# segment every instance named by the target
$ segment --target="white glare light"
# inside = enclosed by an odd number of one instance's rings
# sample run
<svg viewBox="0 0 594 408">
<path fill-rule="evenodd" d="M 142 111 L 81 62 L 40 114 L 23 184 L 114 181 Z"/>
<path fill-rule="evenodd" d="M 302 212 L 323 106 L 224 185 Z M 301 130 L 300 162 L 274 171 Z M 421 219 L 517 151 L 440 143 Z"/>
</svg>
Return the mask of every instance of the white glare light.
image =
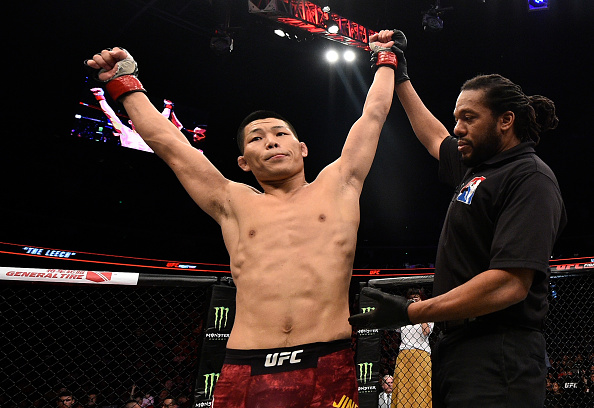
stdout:
<svg viewBox="0 0 594 408">
<path fill-rule="evenodd" d="M 339 57 L 338 53 L 334 50 L 329 50 L 326 54 L 326 58 L 329 62 L 333 63 L 337 61 L 339 58 Z"/>
<path fill-rule="evenodd" d="M 351 62 L 355 60 L 355 54 L 353 51 L 349 50 L 348 50 L 344 52 L 343 57 L 347 62 Z"/>
<path fill-rule="evenodd" d="M 330 25 L 327 30 L 330 34 L 334 34 L 338 33 L 339 29 L 338 25 L 333 24 L 335 25 Z"/>
<path fill-rule="evenodd" d="M 277 35 L 281 37 L 285 37 L 285 35 L 286 35 L 284 31 L 280 29 L 276 29 L 275 31 L 274 29 L 274 33 Z"/>
</svg>

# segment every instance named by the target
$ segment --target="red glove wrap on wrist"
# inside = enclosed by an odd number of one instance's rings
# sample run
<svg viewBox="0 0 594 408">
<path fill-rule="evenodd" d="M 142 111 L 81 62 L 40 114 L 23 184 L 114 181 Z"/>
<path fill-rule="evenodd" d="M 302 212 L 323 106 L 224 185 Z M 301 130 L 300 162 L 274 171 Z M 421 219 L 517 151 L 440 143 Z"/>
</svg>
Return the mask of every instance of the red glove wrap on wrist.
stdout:
<svg viewBox="0 0 594 408">
<path fill-rule="evenodd" d="M 141 83 L 135 76 L 129 75 L 124 75 L 109 81 L 106 86 L 106 89 L 112 98 L 112 99 L 116 101 L 122 96 L 129 93 L 134 92 L 146 92 Z"/>
<path fill-rule="evenodd" d="M 105 100 L 105 97 L 102 95 L 95 95 L 96 100 L 98 101 Z"/>
<path fill-rule="evenodd" d="M 376 66 L 390 66 L 394 69 L 396 69 L 398 64 L 397 58 L 396 56 L 393 52 L 385 51 L 380 51 L 377 55 L 377 59 Z"/>
</svg>

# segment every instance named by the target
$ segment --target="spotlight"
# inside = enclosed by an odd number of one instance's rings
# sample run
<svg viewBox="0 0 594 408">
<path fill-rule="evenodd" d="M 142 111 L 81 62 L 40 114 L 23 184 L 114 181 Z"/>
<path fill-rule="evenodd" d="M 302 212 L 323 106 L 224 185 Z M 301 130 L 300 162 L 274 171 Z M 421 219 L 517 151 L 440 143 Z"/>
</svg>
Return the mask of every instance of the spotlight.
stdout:
<svg viewBox="0 0 594 408">
<path fill-rule="evenodd" d="M 545 10 L 549 8 L 549 0 L 528 0 L 528 10 L 531 11 L 541 10 Z"/>
<path fill-rule="evenodd" d="M 330 16 L 330 8 L 329 6 L 325 6 L 321 9 L 325 15 L 323 19 L 323 24 L 327 31 L 331 34 L 335 34 L 339 32 L 339 28 L 337 24 Z"/>
<path fill-rule="evenodd" d="M 338 53 L 334 50 L 329 50 L 326 54 L 326 58 L 328 62 L 333 63 L 335 63 L 337 60 L 338 62 L 339 57 Z"/>
<path fill-rule="evenodd" d="M 228 33 L 224 31 L 216 30 L 210 41 L 210 47 L 216 55 L 222 56 L 230 53 L 233 49 L 233 41 L 231 37 Z"/>
<path fill-rule="evenodd" d="M 348 50 L 344 52 L 343 57 L 347 62 L 351 62 L 355 60 L 356 56 L 354 52 L 352 50 Z"/>
<path fill-rule="evenodd" d="M 275 28 L 274 33 L 280 37 L 285 37 L 286 35 L 286 34 L 283 30 L 279 29 L 276 29 Z"/>
<path fill-rule="evenodd" d="M 335 34 L 339 32 L 339 29 L 338 24 L 331 18 L 329 16 L 327 20 L 324 20 L 324 24 L 326 28 L 327 31 L 331 34 Z"/>
</svg>

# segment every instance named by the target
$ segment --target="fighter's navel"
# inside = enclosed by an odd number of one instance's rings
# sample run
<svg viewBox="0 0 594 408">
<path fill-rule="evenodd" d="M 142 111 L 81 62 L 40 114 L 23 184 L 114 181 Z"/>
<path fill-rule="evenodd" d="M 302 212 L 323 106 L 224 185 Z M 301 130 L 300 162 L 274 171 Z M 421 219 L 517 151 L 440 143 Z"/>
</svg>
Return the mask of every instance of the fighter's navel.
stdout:
<svg viewBox="0 0 594 408">
<path fill-rule="evenodd" d="M 292 331 L 294 327 L 293 319 L 292 318 L 287 316 L 281 324 L 281 328 L 282 332 L 286 334 L 290 334 Z"/>
</svg>

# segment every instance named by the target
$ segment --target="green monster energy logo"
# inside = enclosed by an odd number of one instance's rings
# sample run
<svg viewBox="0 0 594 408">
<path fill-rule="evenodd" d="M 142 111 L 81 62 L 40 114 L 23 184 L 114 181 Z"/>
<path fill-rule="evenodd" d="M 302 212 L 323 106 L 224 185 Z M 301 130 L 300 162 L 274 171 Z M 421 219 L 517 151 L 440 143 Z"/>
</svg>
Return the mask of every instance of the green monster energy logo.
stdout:
<svg viewBox="0 0 594 408">
<path fill-rule="evenodd" d="M 210 398 L 212 398 L 214 387 L 218 379 L 220 374 L 218 373 L 210 373 L 204 375 L 205 379 L 205 389 L 204 393 L 205 397 Z"/>
<path fill-rule="evenodd" d="M 375 307 L 363 307 L 365 308 L 361 308 L 363 314 L 364 313 L 368 313 L 376 309 Z"/>
<path fill-rule="evenodd" d="M 372 371 L 373 363 L 360 363 L 358 364 L 359 370 L 359 382 L 364 384 L 371 380 L 372 376 Z"/>
<path fill-rule="evenodd" d="M 220 330 L 221 329 L 225 327 L 226 327 L 227 323 L 229 308 L 225 307 L 216 307 L 214 308 L 215 312 L 215 327 Z"/>
</svg>

